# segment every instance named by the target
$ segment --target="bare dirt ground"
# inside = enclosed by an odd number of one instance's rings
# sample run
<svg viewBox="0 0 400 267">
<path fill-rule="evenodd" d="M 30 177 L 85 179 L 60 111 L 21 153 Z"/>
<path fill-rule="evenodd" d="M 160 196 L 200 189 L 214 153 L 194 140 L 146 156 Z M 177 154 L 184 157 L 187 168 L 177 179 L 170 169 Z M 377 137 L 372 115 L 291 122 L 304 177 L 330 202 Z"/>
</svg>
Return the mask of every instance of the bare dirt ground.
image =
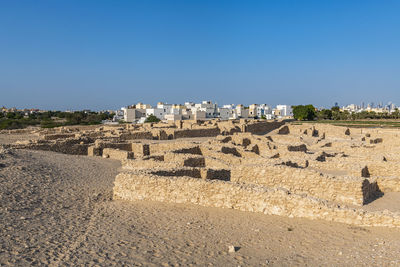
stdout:
<svg viewBox="0 0 400 267">
<path fill-rule="evenodd" d="M 113 182 L 120 166 L 119 162 L 107 159 L 58 154 L 51 152 L 15 150 L 0 152 L 0 265 L 18 266 L 37 265 L 63 266 L 67 265 L 132 266 L 264 266 L 400 266 L 400 230 L 387 228 L 362 228 L 344 224 L 288 218 L 233 210 L 201 207 L 193 205 L 171 204 L 144 201 L 128 202 L 111 200 Z M 228 245 L 237 246 L 237 251 L 233 253 L 228 252 Z"/>
<path fill-rule="evenodd" d="M 366 210 L 372 211 L 381 210 L 387 209 L 387 210 L 395 212 L 400 212 L 400 192 L 385 192 L 383 196 L 375 200 L 362 208 Z"/>
<path fill-rule="evenodd" d="M 35 140 L 39 138 L 39 136 L 34 134 L 17 134 L 13 135 L 7 134 L 0 134 L 0 144 L 10 144 L 14 143 L 18 141 L 31 140 Z"/>
</svg>

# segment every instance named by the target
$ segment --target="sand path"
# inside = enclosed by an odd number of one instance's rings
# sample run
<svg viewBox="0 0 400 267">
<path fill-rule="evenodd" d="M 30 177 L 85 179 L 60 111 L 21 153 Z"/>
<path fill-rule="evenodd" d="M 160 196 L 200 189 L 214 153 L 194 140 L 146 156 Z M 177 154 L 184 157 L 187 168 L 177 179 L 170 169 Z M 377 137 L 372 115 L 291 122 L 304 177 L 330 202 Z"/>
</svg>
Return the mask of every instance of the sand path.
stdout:
<svg viewBox="0 0 400 267">
<path fill-rule="evenodd" d="M 316 266 L 326 265 L 335 266 L 394 266 L 400 264 L 400 230 L 384 228 L 362 228 L 343 224 L 297 219 L 224 209 L 209 208 L 192 205 L 183 205 L 141 201 L 135 202 L 111 201 L 112 184 L 119 167 L 119 162 L 106 159 L 66 155 L 49 152 L 19 150 L 3 155 L 0 159 L 0 189 L 1 218 L 0 265 L 20 266 L 39 265 L 63 266 L 67 265 L 134 266 L 188 266 L 192 265 L 201 266 L 211 265 L 220 266 L 297 266 L 301 265 Z M 235 253 L 228 253 L 228 245 L 240 247 Z"/>
</svg>

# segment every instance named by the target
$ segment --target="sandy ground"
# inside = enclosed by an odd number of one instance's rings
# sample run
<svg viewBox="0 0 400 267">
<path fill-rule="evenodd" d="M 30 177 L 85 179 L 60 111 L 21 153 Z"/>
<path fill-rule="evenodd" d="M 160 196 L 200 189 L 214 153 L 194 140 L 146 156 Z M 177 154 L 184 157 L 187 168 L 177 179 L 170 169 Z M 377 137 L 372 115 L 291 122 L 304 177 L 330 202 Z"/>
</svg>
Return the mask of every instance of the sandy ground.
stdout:
<svg viewBox="0 0 400 267">
<path fill-rule="evenodd" d="M 107 159 L 66 155 L 50 152 L 18 150 L 0 154 L 0 229 L 1 233 L 0 250 L 0 265 L 20 266 L 35 265 L 62 266 L 66 265 L 133 266 L 264 266 L 400 266 L 400 229 L 380 228 L 364 228 L 330 222 L 288 218 L 226 209 L 208 208 L 193 205 L 171 204 L 144 201 L 128 202 L 111 200 L 113 182 L 120 166 L 119 162 Z M 237 251 L 233 253 L 228 252 L 228 245 L 237 246 Z M 390 196 L 396 198 L 396 193 Z"/>
<path fill-rule="evenodd" d="M 34 134 L 12 134 L 14 135 L 6 134 L 2 134 L 1 132 L 0 137 L 0 144 L 11 144 L 16 142 L 17 141 L 32 140 L 36 140 L 40 137 L 38 135 Z"/>
<path fill-rule="evenodd" d="M 390 211 L 396 212 L 400 212 L 400 192 L 385 192 L 383 196 L 373 201 L 367 205 L 363 207 L 366 210 L 371 211 L 382 210 L 386 209 Z"/>
</svg>

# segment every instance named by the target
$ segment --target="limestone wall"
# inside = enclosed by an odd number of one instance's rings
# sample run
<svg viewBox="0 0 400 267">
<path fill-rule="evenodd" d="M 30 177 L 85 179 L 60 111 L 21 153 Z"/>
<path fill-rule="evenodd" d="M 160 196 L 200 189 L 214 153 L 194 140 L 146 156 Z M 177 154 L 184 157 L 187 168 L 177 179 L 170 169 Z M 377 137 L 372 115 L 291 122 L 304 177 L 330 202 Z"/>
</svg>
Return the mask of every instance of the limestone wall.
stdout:
<svg viewBox="0 0 400 267">
<path fill-rule="evenodd" d="M 66 139 L 68 140 L 56 141 L 49 141 L 39 140 L 28 144 L 18 145 L 14 145 L 14 148 L 23 149 L 42 150 L 47 151 L 51 151 L 65 154 L 78 155 L 88 155 L 88 148 L 90 145 L 78 139 Z"/>
<path fill-rule="evenodd" d="M 152 140 L 153 138 L 153 136 L 151 132 L 145 131 L 136 131 L 138 132 L 133 131 L 132 132 L 126 133 L 121 134 L 119 137 L 121 140 L 131 140 L 144 139 L 148 139 Z"/>
<path fill-rule="evenodd" d="M 177 163 L 177 166 L 194 167 L 205 167 L 205 159 L 203 156 L 190 154 L 174 153 L 170 152 L 164 154 L 164 161 L 167 162 L 173 162 Z"/>
<path fill-rule="evenodd" d="M 381 177 L 377 176 L 379 177 L 375 177 L 377 181 L 380 190 L 381 190 L 384 192 L 400 192 L 400 179 L 398 176 L 394 177 Z"/>
<path fill-rule="evenodd" d="M 173 168 L 169 169 L 152 169 L 148 171 L 149 175 L 163 176 L 166 177 L 181 177 L 186 176 L 194 178 L 202 178 L 201 172 L 199 168 Z"/>
<path fill-rule="evenodd" d="M 313 130 L 314 129 L 318 130 L 319 136 L 323 136 L 324 132 L 326 137 L 333 137 L 349 139 L 353 136 L 358 136 L 364 133 L 369 130 L 357 128 L 351 128 L 339 126 L 329 125 L 331 124 L 315 123 L 311 124 L 307 123 L 301 124 L 294 123 L 289 125 L 290 133 L 295 134 L 311 135 Z M 346 134 L 347 129 L 348 131 L 349 134 Z"/>
<path fill-rule="evenodd" d="M 292 192 L 300 194 L 303 193 L 320 198 L 341 203 L 345 203 L 357 205 L 362 205 L 377 193 L 377 188 L 376 181 L 370 181 L 364 178 L 350 177 L 336 177 L 328 175 L 324 175 L 318 172 L 310 170 L 283 166 L 253 165 L 245 165 L 236 165 L 231 167 L 231 181 L 235 182 L 244 183 L 264 185 L 270 187 L 282 187 L 287 189 Z"/>
<path fill-rule="evenodd" d="M 122 150 L 110 148 L 104 148 L 103 151 L 103 157 L 108 158 L 119 160 L 132 159 L 134 158 L 134 153 L 129 151 Z"/>
<path fill-rule="evenodd" d="M 374 161 L 373 163 L 372 161 L 365 164 L 369 167 L 368 168 L 371 175 L 371 176 L 375 176 L 394 177 L 399 177 L 400 175 L 400 166 L 398 162 L 385 162 L 381 160 L 379 161 L 381 162 Z"/>
<path fill-rule="evenodd" d="M 99 141 L 101 142 L 96 141 L 95 144 L 88 147 L 88 155 L 91 156 L 101 156 L 103 155 L 103 151 L 105 148 L 120 149 L 118 150 L 132 151 L 132 144 L 130 143 L 122 143 L 108 142 L 104 142 L 100 140 Z"/>
<path fill-rule="evenodd" d="M 186 138 L 205 137 L 214 137 L 220 134 L 220 130 L 218 127 L 215 127 L 211 128 L 194 129 L 180 130 L 175 130 L 174 133 L 174 137 L 175 139 L 182 138 Z"/>
<path fill-rule="evenodd" d="M 24 129 L 13 129 L 7 130 L 9 129 L 0 130 L 0 134 L 27 134 L 35 132 L 39 129 L 41 130 L 42 129 L 35 127 L 31 127 L 31 126 Z M 40 132 L 37 134 L 40 135 Z"/>
<path fill-rule="evenodd" d="M 244 132 L 248 132 L 254 134 L 263 135 L 268 133 L 280 127 L 285 124 L 285 121 L 257 121 L 255 122 L 247 123 L 243 123 L 241 124 L 243 133 Z"/>
<path fill-rule="evenodd" d="M 102 156 L 102 149 L 98 147 L 97 147 L 94 145 L 90 146 L 89 146 L 87 150 L 88 156 Z"/>
<path fill-rule="evenodd" d="M 230 181 L 231 175 L 230 170 L 221 168 L 192 167 L 182 166 L 178 166 L 175 162 L 171 163 L 167 162 L 157 162 L 153 165 L 151 169 L 146 169 L 141 166 L 137 168 L 133 167 L 137 164 L 131 160 L 124 160 L 123 163 L 123 169 L 129 171 L 133 175 L 145 175 L 149 176 L 172 177 L 187 177 L 203 179 L 211 180 L 215 180 Z M 141 163 L 146 164 L 143 160 Z"/>
<path fill-rule="evenodd" d="M 198 146 L 198 144 L 195 144 L 191 142 L 167 142 L 163 143 L 153 143 L 149 144 L 150 154 L 150 155 L 154 154 L 158 154 L 163 153 L 169 151 L 184 149 L 191 149 L 196 146 Z"/>
<path fill-rule="evenodd" d="M 52 140 L 63 139 L 68 138 L 75 137 L 75 133 L 68 133 L 64 134 L 54 134 L 44 135 L 43 138 L 45 140 Z"/>
<path fill-rule="evenodd" d="M 228 182 L 213 180 L 207 180 L 185 177 L 163 177 L 152 175 L 124 172 L 117 175 L 114 188 L 114 199 L 120 199 L 133 201 L 142 200 L 146 200 L 177 203 L 190 203 L 204 206 L 236 209 L 244 211 L 261 212 L 265 214 L 286 216 L 293 217 L 301 217 L 311 219 L 320 219 L 363 226 L 377 226 L 400 227 L 400 214 L 388 212 L 370 212 L 332 205 L 314 198 L 300 196 L 281 189 L 269 189 L 263 186 L 257 185 L 244 185 Z"/>
<path fill-rule="evenodd" d="M 128 151 L 132 151 L 132 144 L 130 143 L 124 142 L 126 143 L 99 143 L 97 146 L 101 148 L 110 148 L 123 150 Z"/>
<path fill-rule="evenodd" d="M 130 143 L 131 149 L 131 150 L 134 154 L 136 158 L 137 158 L 150 155 L 150 146 L 149 144 L 139 143 L 132 143 L 131 145 Z"/>
<path fill-rule="evenodd" d="M 232 166 L 237 164 L 241 164 L 242 160 L 242 158 L 241 157 L 233 156 L 230 154 L 223 153 L 220 151 L 216 150 L 211 147 L 202 147 L 202 155 L 206 157 L 206 165 L 209 166 L 221 166 L 221 164 L 226 164 L 224 165 Z"/>
<path fill-rule="evenodd" d="M 130 170 L 141 170 L 160 169 L 177 168 L 183 166 L 178 162 L 171 162 L 159 161 L 151 159 L 147 160 L 140 159 L 137 159 L 133 160 L 124 160 L 122 161 L 122 165 L 123 169 Z"/>
<path fill-rule="evenodd" d="M 383 191 L 400 192 L 400 168 L 397 162 L 390 162 L 366 160 L 364 156 L 363 160 L 356 161 L 352 160 L 350 161 L 345 158 L 332 159 L 326 162 L 311 162 L 310 167 L 321 170 L 322 172 L 329 173 L 333 173 L 349 175 L 355 177 L 362 177 L 362 169 L 366 167 L 368 168 L 369 176 L 377 181 L 377 184 L 380 190 Z"/>
</svg>

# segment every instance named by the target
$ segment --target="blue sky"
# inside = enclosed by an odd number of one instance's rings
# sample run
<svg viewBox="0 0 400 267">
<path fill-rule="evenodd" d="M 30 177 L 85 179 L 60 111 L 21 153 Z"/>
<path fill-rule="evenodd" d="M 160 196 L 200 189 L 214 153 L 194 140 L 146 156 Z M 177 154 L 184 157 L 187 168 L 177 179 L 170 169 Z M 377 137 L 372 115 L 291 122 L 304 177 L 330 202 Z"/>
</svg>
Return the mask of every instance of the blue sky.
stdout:
<svg viewBox="0 0 400 267">
<path fill-rule="evenodd" d="M 35 107 L 49 109 L 103 109 L 116 108 L 138 102 L 154 104 L 159 100 L 170 103 L 182 103 L 186 101 L 214 100 L 221 104 L 237 103 L 300 104 L 311 104 L 330 107 L 336 102 L 342 105 L 352 103 L 390 101 L 400 105 L 400 1 L 337 0 L 315 1 L 278 0 L 272 1 L 209 1 L 205 0 L 167 1 L 67 0 L 29 1 L 1 0 L 0 5 L 0 105 L 22 107 Z"/>
</svg>

